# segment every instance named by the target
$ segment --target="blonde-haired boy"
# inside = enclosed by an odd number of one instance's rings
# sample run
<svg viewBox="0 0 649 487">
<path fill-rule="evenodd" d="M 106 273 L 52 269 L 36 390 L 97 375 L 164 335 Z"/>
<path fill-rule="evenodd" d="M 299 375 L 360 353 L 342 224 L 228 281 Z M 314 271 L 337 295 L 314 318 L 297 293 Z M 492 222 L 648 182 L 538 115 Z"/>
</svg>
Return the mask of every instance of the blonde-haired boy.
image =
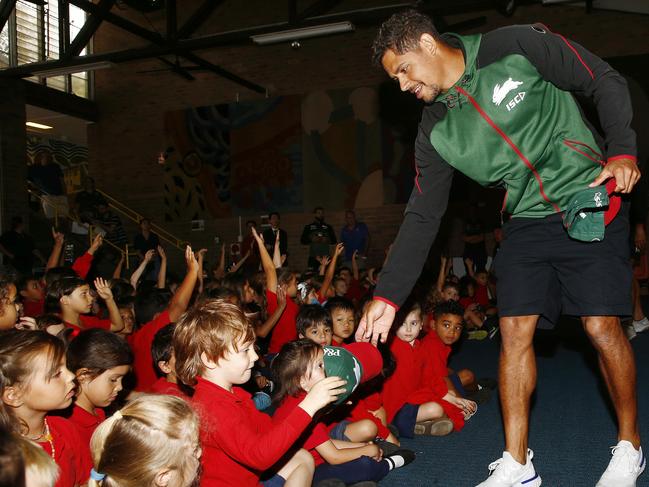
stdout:
<svg viewBox="0 0 649 487">
<path fill-rule="evenodd" d="M 269 416 L 257 411 L 249 394 L 237 386 L 247 382 L 258 356 L 254 348 L 254 334 L 251 325 L 239 307 L 220 299 L 201 303 L 183 315 L 178 322 L 174 333 L 173 346 L 176 359 L 176 374 L 179 380 L 195 388 L 193 403 L 201 419 L 201 439 L 203 448 L 201 486 L 206 487 L 230 485 L 245 486 L 258 486 L 263 472 L 275 466 L 264 486 L 310 486 L 314 468 L 312 456 L 304 450 L 298 450 L 283 464 L 275 465 L 284 456 L 309 424 L 314 414 L 324 406 L 336 400 L 338 395 L 344 392 L 344 381 L 337 377 L 326 378 L 319 382 L 285 421 L 275 425 Z"/>
</svg>

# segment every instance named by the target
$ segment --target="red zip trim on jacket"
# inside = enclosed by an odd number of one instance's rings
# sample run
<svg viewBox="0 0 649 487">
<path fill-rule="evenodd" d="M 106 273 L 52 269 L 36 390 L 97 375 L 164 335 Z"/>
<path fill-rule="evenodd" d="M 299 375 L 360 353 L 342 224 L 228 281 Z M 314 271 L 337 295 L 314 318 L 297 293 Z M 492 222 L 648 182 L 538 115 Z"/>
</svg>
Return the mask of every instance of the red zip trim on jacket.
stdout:
<svg viewBox="0 0 649 487">
<path fill-rule="evenodd" d="M 423 194 L 418 179 L 420 175 L 418 166 L 417 165 L 415 161 L 415 167 L 416 175 L 414 181 L 417 188 L 420 194 Z"/>
<path fill-rule="evenodd" d="M 570 48 L 577 57 L 581 63 L 585 68 L 588 72 L 591 78 L 594 79 L 594 75 L 590 67 L 586 63 L 580 54 L 564 36 L 558 33 L 552 32 L 546 25 L 540 24 L 550 32 L 553 33 L 562 39 L 565 44 Z"/>
<path fill-rule="evenodd" d="M 587 148 L 593 153 L 601 157 L 601 155 L 586 144 L 581 142 L 566 139 L 562 142 L 571 149 L 591 160 L 603 166 L 606 164 L 603 160 L 595 158 L 583 151 L 577 148 L 577 146 L 582 146 Z"/>
<path fill-rule="evenodd" d="M 543 184 L 539 174 L 530 162 L 508 136 L 500 129 L 480 106 L 475 99 L 462 88 L 457 85 L 456 90 L 466 96 L 471 103 L 485 120 L 503 139 L 515 152 L 533 174 L 539 185 L 540 194 L 546 202 L 552 205 L 556 212 L 561 212 L 561 209 L 547 197 L 543 188 Z"/>
<path fill-rule="evenodd" d="M 581 63 L 585 68 L 588 72 L 592 80 L 593 78 L 594 80 L 594 75 L 591 69 L 586 63 L 582 57 L 578 52 L 563 35 L 559 34 L 555 34 L 558 35 L 575 54 Z"/>
</svg>

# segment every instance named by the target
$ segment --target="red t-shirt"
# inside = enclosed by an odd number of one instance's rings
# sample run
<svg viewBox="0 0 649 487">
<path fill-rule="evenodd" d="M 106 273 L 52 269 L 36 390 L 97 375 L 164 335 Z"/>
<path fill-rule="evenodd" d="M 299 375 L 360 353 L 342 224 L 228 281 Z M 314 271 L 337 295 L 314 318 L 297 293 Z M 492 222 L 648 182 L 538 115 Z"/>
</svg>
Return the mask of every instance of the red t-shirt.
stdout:
<svg viewBox="0 0 649 487">
<path fill-rule="evenodd" d="M 296 444 L 294 448 L 303 448 L 309 451 L 313 457 L 317 467 L 325 462 L 315 448 L 330 440 L 328 429 L 322 422 L 311 422 Z M 307 394 L 303 392 L 296 396 L 287 396 L 282 402 L 275 412 L 272 419 L 277 423 L 281 423 L 295 410 Z"/>
<path fill-rule="evenodd" d="M 171 395 L 185 399 L 187 398 L 187 395 L 181 390 L 177 384 L 167 381 L 165 377 L 159 377 L 156 382 L 155 381 L 148 392 L 159 394 Z"/>
<path fill-rule="evenodd" d="M 156 333 L 162 328 L 172 322 L 171 321 L 168 308 L 152 320 L 127 337 L 127 341 L 132 347 L 134 358 L 133 370 L 135 375 L 136 381 L 135 390 L 142 392 L 149 390 L 157 379 L 153 364 L 153 359 L 151 353 L 151 347 Z"/>
<path fill-rule="evenodd" d="M 44 312 L 44 305 L 45 301 L 43 298 L 42 300 L 34 301 L 27 300 L 23 301 L 23 312 L 24 316 L 35 318 L 43 314 Z"/>
<path fill-rule="evenodd" d="M 478 304 L 478 303 L 475 297 L 470 297 L 466 296 L 468 297 L 463 297 L 459 299 L 459 304 L 466 310 L 470 305 L 474 304 Z"/>
<path fill-rule="evenodd" d="M 75 330 L 75 336 L 79 332 L 85 329 L 94 328 L 100 328 L 105 330 L 110 331 L 111 327 L 111 323 L 110 319 L 101 319 L 91 315 L 80 315 L 79 319 L 81 326 L 68 322 L 64 322 L 64 325 Z"/>
<path fill-rule="evenodd" d="M 297 339 L 296 319 L 299 309 L 291 297 L 287 296 L 286 306 L 276 325 L 273 328 L 268 351 L 271 353 L 278 353 L 284 344 Z M 267 305 L 267 311 L 268 315 L 272 315 L 277 308 L 277 295 L 267 289 L 266 293 Z"/>
<path fill-rule="evenodd" d="M 72 268 L 77 274 L 81 279 L 85 279 L 91 267 L 94 256 L 86 252 L 81 256 L 76 259 L 72 265 Z"/>
<path fill-rule="evenodd" d="M 256 409 L 249 393 L 238 387 L 233 387 L 231 392 L 198 376 L 192 403 L 201 421 L 200 433 L 203 452 L 201 460 L 203 470 L 200 483 L 201 487 L 232 486 L 243 487 L 260 485 L 260 473 L 274 465 L 291 447 L 311 421 L 310 415 L 300 408 L 295 408 L 282 423 L 274 423 L 270 416 L 260 412 Z"/>
<path fill-rule="evenodd" d="M 354 303 L 358 303 L 363 297 L 366 294 L 367 290 L 360 285 L 360 280 L 352 279 L 344 298 L 346 298 L 354 302 Z"/>
<path fill-rule="evenodd" d="M 69 421 L 63 418 L 54 416 L 48 416 L 47 420 L 52 437 L 55 453 L 54 459 L 59 467 L 60 471 L 59 477 L 54 487 L 72 487 L 86 483 L 88 479 L 92 465 L 89 446 L 83 441 L 76 427 Z M 51 457 L 52 449 L 49 441 L 38 443 Z"/>
<path fill-rule="evenodd" d="M 488 290 L 487 286 L 476 283 L 475 290 L 475 301 L 479 304 L 485 309 L 490 305 Z"/>
<path fill-rule="evenodd" d="M 105 412 L 100 408 L 95 408 L 95 414 L 91 414 L 84 409 L 76 405 L 75 404 L 71 416 L 68 418 L 70 422 L 74 424 L 80 435 L 83 442 L 90 448 L 90 440 L 95 430 L 106 418 Z"/>
</svg>

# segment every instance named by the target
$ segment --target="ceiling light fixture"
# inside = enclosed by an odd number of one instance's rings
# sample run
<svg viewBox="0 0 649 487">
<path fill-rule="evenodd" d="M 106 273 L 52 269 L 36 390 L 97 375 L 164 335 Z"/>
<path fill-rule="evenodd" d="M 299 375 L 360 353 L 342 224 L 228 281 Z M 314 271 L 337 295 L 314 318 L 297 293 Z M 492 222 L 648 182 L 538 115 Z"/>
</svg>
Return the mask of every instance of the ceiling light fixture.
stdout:
<svg viewBox="0 0 649 487">
<path fill-rule="evenodd" d="M 253 42 L 260 45 L 265 45 L 274 43 L 294 41 L 309 38 L 329 35 L 353 31 L 355 27 L 351 22 L 347 21 L 308 27 L 250 36 Z"/>
<path fill-rule="evenodd" d="M 46 130 L 53 129 L 53 127 L 48 125 L 42 124 L 35 122 L 28 122 L 30 121 L 26 122 L 26 126 L 33 128 Z"/>
<path fill-rule="evenodd" d="M 58 67 L 47 69 L 42 69 L 34 71 L 31 74 L 35 76 L 49 77 L 54 76 L 71 74 L 81 72 L 110 68 L 114 66 L 114 63 L 107 61 L 100 61 L 102 62 L 91 63 L 65 67 Z"/>
</svg>

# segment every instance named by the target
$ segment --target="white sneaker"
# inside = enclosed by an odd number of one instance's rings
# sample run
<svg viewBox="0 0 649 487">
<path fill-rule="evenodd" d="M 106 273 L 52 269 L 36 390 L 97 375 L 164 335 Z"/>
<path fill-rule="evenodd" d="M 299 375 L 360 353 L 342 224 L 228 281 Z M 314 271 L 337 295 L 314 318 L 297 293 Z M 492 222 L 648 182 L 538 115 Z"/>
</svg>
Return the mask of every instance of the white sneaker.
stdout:
<svg viewBox="0 0 649 487">
<path fill-rule="evenodd" d="M 622 324 L 623 330 L 629 341 L 633 340 L 636 336 L 637 334 L 635 329 L 632 323 Z"/>
<path fill-rule="evenodd" d="M 646 463 L 646 459 L 641 448 L 637 451 L 629 441 L 622 440 L 614 447 L 612 447 L 612 457 L 606 470 L 596 485 L 596 487 L 635 487 L 637 478 L 644 470 Z"/>
<path fill-rule="evenodd" d="M 641 333 L 647 330 L 649 330 L 649 320 L 646 316 L 640 320 L 634 320 L 633 323 L 633 327 L 636 333 Z"/>
<path fill-rule="evenodd" d="M 503 457 L 497 460 L 489 465 L 490 475 L 487 479 L 475 487 L 537 487 L 541 486 L 541 477 L 536 473 L 532 463 L 533 451 L 528 448 L 526 464 L 524 465 L 518 463 L 514 459 L 507 451 L 503 452 Z"/>
</svg>

